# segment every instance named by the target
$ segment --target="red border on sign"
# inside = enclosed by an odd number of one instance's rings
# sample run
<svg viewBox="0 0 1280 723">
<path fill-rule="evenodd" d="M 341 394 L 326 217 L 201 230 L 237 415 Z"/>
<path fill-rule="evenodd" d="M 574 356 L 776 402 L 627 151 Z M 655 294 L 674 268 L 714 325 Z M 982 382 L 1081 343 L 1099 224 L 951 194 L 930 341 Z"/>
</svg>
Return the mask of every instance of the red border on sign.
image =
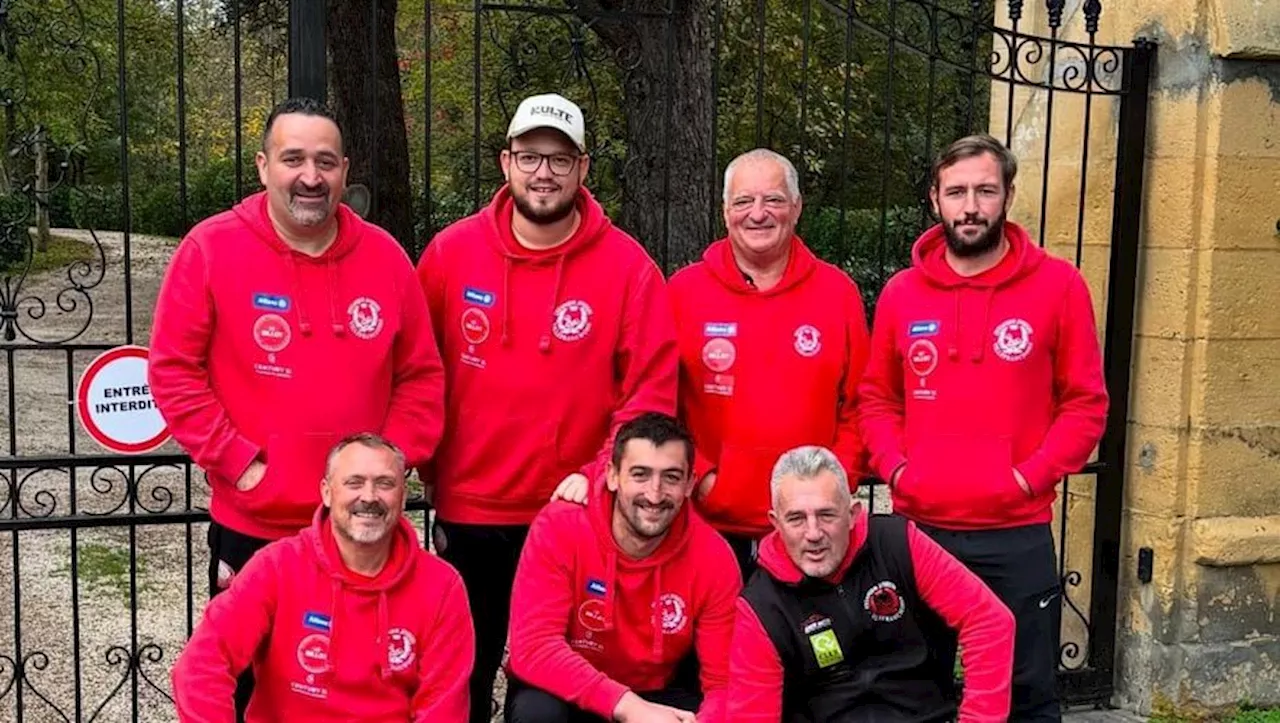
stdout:
<svg viewBox="0 0 1280 723">
<path fill-rule="evenodd" d="M 77 414 L 82 427 L 90 437 L 102 447 L 108 451 L 125 454 L 137 454 L 152 451 L 165 443 L 172 435 L 167 425 L 157 436 L 143 442 L 134 444 L 120 443 L 106 436 L 92 420 L 88 407 L 88 391 L 94 378 L 109 363 L 122 358 L 134 357 L 149 360 L 149 350 L 145 347 L 134 345 L 124 345 L 105 351 L 92 361 L 81 376 L 76 388 Z"/>
</svg>

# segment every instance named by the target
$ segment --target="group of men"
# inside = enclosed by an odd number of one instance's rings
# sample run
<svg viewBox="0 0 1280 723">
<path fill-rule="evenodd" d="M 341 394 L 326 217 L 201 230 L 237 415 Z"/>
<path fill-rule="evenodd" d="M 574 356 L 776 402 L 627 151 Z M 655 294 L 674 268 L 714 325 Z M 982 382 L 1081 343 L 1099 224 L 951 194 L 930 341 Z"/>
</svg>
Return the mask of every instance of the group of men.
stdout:
<svg viewBox="0 0 1280 723">
<path fill-rule="evenodd" d="M 1084 466 L 1102 432 L 1108 402 L 1089 291 L 1073 265 L 1047 255 L 1006 215 L 1013 199 L 1016 160 L 988 135 L 960 139 L 934 164 L 930 198 L 939 223 L 916 240 L 911 267 L 892 277 L 879 297 L 870 335 L 859 290 L 846 273 L 816 257 L 794 232 L 803 207 L 795 169 L 785 157 L 763 148 L 740 155 L 724 171 L 725 236 L 668 281 L 640 244 L 614 225 L 585 186 L 590 163 L 582 110 L 560 95 L 525 98 L 513 116 L 499 160 L 506 181 L 486 208 L 436 234 L 415 266 L 391 236 L 341 204 L 348 170 L 338 123 L 320 103 L 291 98 L 269 115 L 256 165 L 264 190 L 194 227 L 176 250 L 157 301 L 148 372 L 155 403 L 211 484 L 209 605 L 171 674 L 181 721 L 490 721 L 495 678 L 507 650 L 504 716 L 511 723 L 586 721 L 1060 721 L 1055 685 L 1061 608 L 1050 519 L 1057 481 Z M 434 509 L 431 554 L 403 516 L 407 473 L 416 469 Z M 872 515 L 852 498 L 859 481 L 873 476 L 889 483 L 895 514 Z M 957 646 L 963 666 L 963 692 L 954 683 Z"/>
</svg>

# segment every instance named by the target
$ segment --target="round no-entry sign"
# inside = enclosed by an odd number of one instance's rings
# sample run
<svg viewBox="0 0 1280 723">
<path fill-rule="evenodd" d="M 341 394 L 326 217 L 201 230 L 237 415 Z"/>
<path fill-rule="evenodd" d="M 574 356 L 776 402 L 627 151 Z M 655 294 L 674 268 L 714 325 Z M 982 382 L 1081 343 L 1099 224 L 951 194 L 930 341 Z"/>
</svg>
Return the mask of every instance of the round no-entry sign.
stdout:
<svg viewBox="0 0 1280 723">
<path fill-rule="evenodd" d="M 77 390 L 77 410 L 82 427 L 99 445 L 111 452 L 133 454 L 148 452 L 162 445 L 170 436 L 169 430 L 152 397 L 147 378 L 149 349 L 139 346 L 127 345 L 111 349 L 94 358 L 80 378 Z"/>
</svg>

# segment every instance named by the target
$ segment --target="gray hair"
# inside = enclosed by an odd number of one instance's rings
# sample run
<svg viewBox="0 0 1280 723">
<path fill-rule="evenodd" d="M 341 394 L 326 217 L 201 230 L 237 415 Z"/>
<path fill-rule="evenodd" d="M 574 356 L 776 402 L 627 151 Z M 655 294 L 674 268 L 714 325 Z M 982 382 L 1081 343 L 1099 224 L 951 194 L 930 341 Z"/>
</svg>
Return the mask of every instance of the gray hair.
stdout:
<svg viewBox="0 0 1280 723">
<path fill-rule="evenodd" d="M 852 505 L 852 496 L 849 490 L 847 473 L 838 459 L 829 449 L 819 446 L 809 445 L 791 449 L 780 456 L 773 469 L 771 479 L 771 497 L 773 506 L 776 510 L 782 480 L 787 477 L 794 477 L 800 479 L 812 479 L 824 472 L 831 472 L 838 481 L 838 491 L 842 504 Z"/>
<path fill-rule="evenodd" d="M 733 175 L 739 165 L 744 162 L 751 161 L 771 160 L 780 165 L 783 170 L 788 193 L 792 201 L 800 200 L 800 192 L 797 171 L 793 164 L 784 156 L 766 148 L 758 148 L 742 154 L 733 159 L 727 166 L 724 174 L 723 189 L 723 203 L 727 205 L 729 201 L 729 191 Z"/>
<path fill-rule="evenodd" d="M 362 432 L 347 436 L 332 447 L 326 458 L 325 479 L 329 479 L 337 456 L 347 447 L 353 444 L 359 444 L 370 449 L 383 449 L 391 451 L 396 460 L 397 468 L 402 478 L 406 473 L 406 459 L 402 450 L 393 443 L 381 435 L 370 432 Z"/>
</svg>

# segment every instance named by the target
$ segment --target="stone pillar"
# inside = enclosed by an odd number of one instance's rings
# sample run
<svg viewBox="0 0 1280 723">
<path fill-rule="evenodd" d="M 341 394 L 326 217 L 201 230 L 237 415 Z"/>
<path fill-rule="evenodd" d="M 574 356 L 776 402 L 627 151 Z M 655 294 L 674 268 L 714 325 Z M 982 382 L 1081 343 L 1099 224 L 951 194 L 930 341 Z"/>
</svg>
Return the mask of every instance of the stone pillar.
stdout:
<svg viewBox="0 0 1280 723">
<path fill-rule="evenodd" d="M 1116 704 L 1141 711 L 1221 709 L 1241 702 L 1280 706 L 1280 2 L 1272 0 L 1104 0 L 1097 43 L 1125 46 L 1141 35 L 1159 43 L 1151 100 L 1130 415 L 1120 590 Z M 1082 172 L 1087 210 L 1080 257 L 1102 320 L 1115 146 L 1115 103 L 1096 98 L 1090 117 L 1090 159 L 1080 158 L 1084 128 L 1083 99 L 1057 94 L 1052 115 L 1045 242 L 1052 252 L 1075 258 Z M 1007 129 L 1024 167 L 1013 217 L 1040 232 L 1040 191 L 1044 176 L 1046 93 L 1015 92 L 1012 129 L 1005 128 L 1009 96 L 996 84 L 991 115 L 993 132 L 1003 138 Z M 1068 569 L 1088 569 L 1093 479 L 1072 479 L 1065 496 Z M 1044 2 L 1027 2 L 1018 32 L 1048 36 Z M 1061 33 L 1085 41 L 1082 0 L 1067 0 Z M 1135 574 L 1141 548 L 1154 551 L 1153 579 L 1143 584 Z M 1081 625 L 1066 614 L 1065 641 Z M 995 17 L 1007 27 L 1007 2 L 1001 0 Z M 1087 606 L 1087 590 L 1070 590 L 1072 599 Z"/>
</svg>

